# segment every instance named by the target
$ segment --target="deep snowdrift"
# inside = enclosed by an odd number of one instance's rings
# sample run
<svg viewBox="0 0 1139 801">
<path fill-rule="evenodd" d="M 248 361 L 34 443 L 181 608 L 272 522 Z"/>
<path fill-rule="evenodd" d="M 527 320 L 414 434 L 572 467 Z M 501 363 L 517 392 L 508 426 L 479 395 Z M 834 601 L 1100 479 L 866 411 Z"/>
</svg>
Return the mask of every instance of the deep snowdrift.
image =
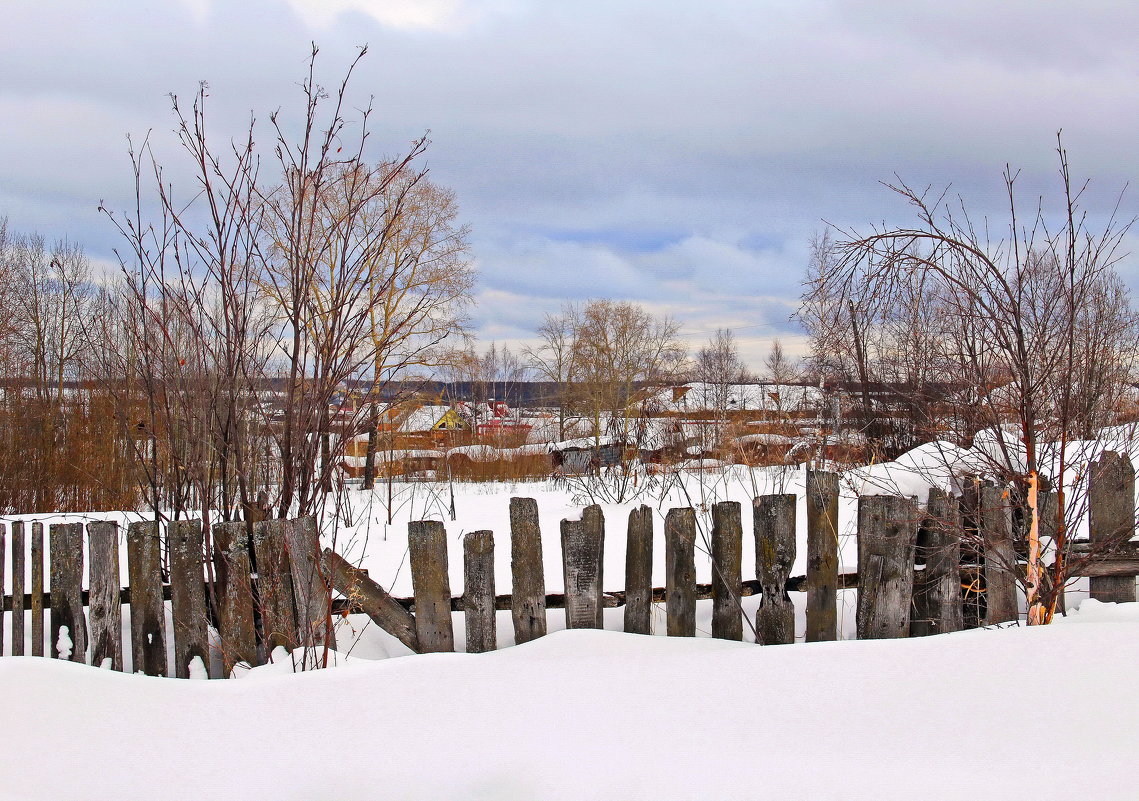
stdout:
<svg viewBox="0 0 1139 801">
<path fill-rule="evenodd" d="M 440 654 L 377 661 L 352 660 L 343 668 L 289 676 L 259 669 L 244 681 L 192 682 L 124 675 L 77 665 L 27 657 L 0 659 L 0 701 L 8 722 L 0 739 L 6 762 L 0 794 L 8 798 L 464 799 L 897 798 L 1135 798 L 1134 743 L 1139 735 L 1139 605 L 1115 606 L 1086 602 L 1079 613 L 1049 628 L 972 631 L 916 640 L 843 642 L 772 647 L 589 631 L 561 632 L 523 646 L 484 655 Z"/>
</svg>

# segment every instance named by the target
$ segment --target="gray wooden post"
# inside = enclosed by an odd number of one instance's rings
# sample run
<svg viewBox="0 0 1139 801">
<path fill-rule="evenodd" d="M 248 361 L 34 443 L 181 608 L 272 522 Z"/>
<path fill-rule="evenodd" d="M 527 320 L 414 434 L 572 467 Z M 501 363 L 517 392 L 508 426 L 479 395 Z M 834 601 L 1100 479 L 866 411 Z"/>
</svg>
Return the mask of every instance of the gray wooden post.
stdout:
<svg viewBox="0 0 1139 801">
<path fill-rule="evenodd" d="M 714 504 L 712 508 L 712 595 L 713 603 L 712 636 L 719 639 L 742 640 L 743 635 L 742 609 L 740 603 L 742 579 L 742 523 L 740 502 L 726 501 Z"/>
<path fill-rule="evenodd" d="M 605 524 L 603 512 L 599 505 L 590 505 L 583 510 L 582 523 L 586 537 L 591 542 L 596 543 L 597 557 L 596 601 L 595 628 L 604 629 L 604 576 Z"/>
<path fill-rule="evenodd" d="M 331 583 L 322 562 L 322 552 L 315 518 L 310 515 L 293 520 L 285 521 L 284 532 L 291 570 L 297 617 L 298 635 L 301 645 L 307 649 L 335 649 L 336 645 L 331 616 Z"/>
<path fill-rule="evenodd" d="M 837 640 L 837 599 L 839 564 L 838 515 L 839 483 L 837 473 L 808 470 L 806 478 L 807 553 L 807 605 L 805 638 L 807 642 Z"/>
<path fill-rule="evenodd" d="M 493 533 L 488 530 L 467 532 L 464 537 L 464 583 L 463 606 L 465 614 L 466 652 L 479 653 L 496 650 L 497 640 L 495 601 L 494 548 Z"/>
<path fill-rule="evenodd" d="M 859 639 L 899 638 L 908 636 L 912 595 L 916 535 L 919 521 L 916 504 L 911 498 L 894 496 L 864 496 L 859 498 L 858 513 L 858 546 L 859 592 L 857 612 L 857 630 Z"/>
<path fill-rule="evenodd" d="M 670 509 L 667 514 L 664 527 L 666 551 L 666 607 L 668 636 L 695 636 L 695 605 L 696 585 L 694 555 L 696 530 L 695 513 L 691 507 Z"/>
<path fill-rule="evenodd" d="M 291 653 L 300 643 L 297 627 L 297 614 L 293 584 L 291 563 L 289 559 L 285 533 L 285 520 L 274 519 L 255 523 L 252 532 L 254 556 L 257 570 L 255 581 L 257 603 L 262 625 L 261 660 L 268 661 L 273 651 L 280 646 Z"/>
<path fill-rule="evenodd" d="M 131 646 L 133 671 L 153 676 L 168 676 L 165 617 L 161 570 L 161 539 L 158 525 L 153 520 L 129 523 L 127 534 L 128 579 L 130 591 Z"/>
<path fill-rule="evenodd" d="M 1135 530 L 1135 471 L 1128 456 L 1106 450 L 1090 467 L 1088 495 L 1089 519 L 1089 535 L 1093 549 L 1112 549 L 1132 538 Z M 1136 602 L 1136 580 L 1134 576 L 1104 576 L 1090 578 L 1090 597 L 1103 602 Z"/>
<path fill-rule="evenodd" d="M 986 485 L 980 487 L 978 513 L 985 550 L 985 601 L 986 607 L 985 624 L 990 625 L 1017 620 L 1019 615 L 1017 603 L 1017 557 L 1013 541 L 1010 499 L 1007 489 Z"/>
<path fill-rule="evenodd" d="M 924 570 L 914 578 L 914 611 L 910 626 L 910 636 L 922 636 L 961 630 L 963 626 L 963 614 L 960 573 L 961 539 L 962 535 L 960 505 L 956 498 L 937 488 L 932 488 L 929 494 L 926 519 L 923 526 L 926 537 L 924 545 L 918 547 L 917 561 L 924 562 Z"/>
<path fill-rule="evenodd" d="M 756 619 L 757 642 L 761 644 L 788 644 L 794 642 L 794 607 L 786 589 L 786 583 L 796 558 L 796 496 L 792 494 L 759 496 L 753 500 L 753 523 L 756 557 L 756 575 L 761 587 L 762 596 Z"/>
<path fill-rule="evenodd" d="M 12 523 L 12 655 L 19 656 L 25 654 L 25 610 L 26 562 L 24 524 L 21 520 Z"/>
<path fill-rule="evenodd" d="M 455 651 L 450 601 L 451 595 L 449 584 L 446 533 L 443 523 L 439 521 L 414 521 L 409 524 L 409 546 L 415 606 L 415 619 L 418 642 L 422 653 Z"/>
<path fill-rule="evenodd" d="M 511 533 L 512 613 L 516 644 L 521 644 L 545 635 L 547 630 L 544 573 L 541 537 L 536 500 L 530 498 L 510 498 L 509 513 Z"/>
<path fill-rule="evenodd" d="M 180 520 L 167 523 L 167 537 L 169 545 L 171 600 L 174 639 L 175 677 L 189 679 L 191 662 L 198 657 L 206 671 L 210 670 L 207 631 L 207 611 L 204 582 L 203 530 L 201 520 Z"/>
<path fill-rule="evenodd" d="M 252 667 L 258 664 L 251 578 L 251 564 L 249 554 L 249 524 L 244 521 L 218 522 L 212 526 L 215 578 L 215 592 L 218 609 L 218 631 L 222 656 L 224 676 L 228 676 L 238 662 L 244 662 Z"/>
<path fill-rule="evenodd" d="M 112 670 L 123 671 L 121 607 L 121 591 L 118 524 L 114 522 L 90 522 L 87 526 L 90 559 L 89 570 L 89 609 L 93 665 L 102 666 L 104 660 L 110 659 Z"/>
<path fill-rule="evenodd" d="M 561 539 L 565 601 L 566 629 L 598 628 L 599 607 L 601 599 L 599 568 L 600 544 L 597 538 L 597 526 L 587 528 L 584 520 L 561 520 Z"/>
<path fill-rule="evenodd" d="M 30 553 L 31 563 L 31 582 L 30 586 L 31 594 L 30 604 L 31 618 L 31 656 L 44 656 L 45 625 L 44 616 L 44 551 L 43 524 L 38 522 L 32 522 L 32 529 Z"/>
<path fill-rule="evenodd" d="M 652 578 L 653 530 L 652 510 L 648 506 L 642 505 L 629 513 L 627 537 L 625 587 L 626 599 L 624 614 L 624 630 L 629 633 L 651 634 Z"/>
<path fill-rule="evenodd" d="M 51 657 L 59 658 L 58 645 L 61 629 L 67 627 L 71 645 L 70 661 L 86 662 L 87 630 L 82 599 L 83 553 L 83 523 L 50 524 L 51 608 Z"/>
</svg>

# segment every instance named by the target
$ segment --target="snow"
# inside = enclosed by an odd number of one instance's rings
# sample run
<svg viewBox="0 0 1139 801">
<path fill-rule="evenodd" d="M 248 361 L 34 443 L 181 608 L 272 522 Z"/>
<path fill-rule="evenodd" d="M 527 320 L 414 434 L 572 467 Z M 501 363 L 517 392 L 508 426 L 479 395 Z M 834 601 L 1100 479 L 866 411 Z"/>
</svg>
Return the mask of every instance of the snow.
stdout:
<svg viewBox="0 0 1139 801">
<path fill-rule="evenodd" d="M 667 387 L 654 393 L 647 403 L 655 409 L 674 412 L 710 411 L 715 409 L 717 402 L 722 400 L 730 410 L 753 410 L 784 411 L 817 408 L 823 401 L 824 396 L 821 390 L 813 386 L 778 384 L 735 384 L 723 385 L 692 382 L 678 387 Z"/>
<path fill-rule="evenodd" d="M 746 531 L 752 497 L 772 493 L 797 494 L 797 556 L 791 575 L 807 572 L 805 473 L 801 465 L 757 468 L 694 460 L 687 466 L 707 468 L 665 472 L 630 483 L 623 501 L 596 494 L 595 479 L 587 477 L 508 483 L 393 482 L 390 520 L 387 505 L 388 485 L 376 492 L 348 489 L 344 505 L 334 519 L 330 509 L 323 522 L 325 541 L 399 598 L 413 595 L 408 557 L 407 524 L 411 520 L 432 519 L 444 521 L 448 536 L 448 566 L 453 593 L 462 593 L 463 559 L 462 538 L 465 532 L 484 529 L 494 531 L 496 592 L 511 592 L 509 497 L 531 497 L 536 499 L 544 542 L 543 555 L 546 592 L 559 593 L 564 587 L 558 534 L 561 519 L 579 519 L 586 504 L 600 502 L 607 524 L 604 558 L 605 590 L 621 589 L 625 568 L 625 527 L 630 511 L 644 503 L 651 508 L 654 522 L 653 585 L 665 585 L 664 519 L 670 507 L 695 507 L 698 527 L 696 557 L 697 581 L 711 582 L 710 539 L 712 505 L 728 499 L 743 504 Z M 858 494 L 902 493 L 925 501 L 930 486 L 954 490 L 962 474 L 986 471 L 987 456 L 976 449 L 962 449 L 944 441 L 924 444 L 894 461 L 844 472 L 840 485 L 839 522 L 840 570 L 846 573 L 857 569 L 856 527 Z M 407 648 L 359 614 L 338 620 L 337 642 L 354 657 L 377 659 L 408 654 Z M 1072 489 L 1086 476 L 1088 462 L 1107 447 L 1122 447 L 1127 432 L 1122 430 L 1093 442 L 1068 442 L 1069 499 L 1079 497 Z M 110 512 L 81 515 L 21 515 L 22 521 L 67 522 L 107 519 L 119 521 L 121 538 L 126 524 L 142 515 Z M 854 637 L 855 592 L 843 591 L 839 598 L 839 637 Z M 745 578 L 754 577 L 754 539 L 746 535 L 742 546 Z M 504 647 L 514 644 L 509 612 L 499 618 L 499 644 Z M 805 594 L 792 592 L 800 638 L 804 630 Z M 698 636 L 709 636 L 710 608 L 698 608 Z M 622 629 L 620 609 L 605 612 L 608 629 Z M 1067 593 L 1073 603 L 1086 594 L 1087 580 L 1081 580 Z M 753 620 L 758 596 L 742 601 L 748 618 Z M 550 629 L 564 627 L 564 614 L 551 612 Z M 455 616 L 455 633 L 462 648 L 463 616 Z M 172 660 L 173 638 L 168 614 L 166 646 Z M 654 609 L 656 630 L 664 631 L 662 608 Z M 220 669 L 220 656 L 213 653 L 210 667 L 215 676 Z M 122 626 L 129 633 L 129 606 L 123 609 Z M 1072 530 L 1078 537 L 1087 530 L 1082 519 Z M 25 651 L 30 652 L 30 625 L 25 624 Z M 126 548 L 119 540 L 124 584 Z M 129 650 L 124 656 L 125 670 L 134 670 Z M 10 587 L 12 560 L 9 556 L 4 565 Z M 545 453 L 546 445 L 530 445 L 526 449 Z M 25 587 L 30 580 L 30 566 L 25 566 Z M 1044 447 L 1041 458 L 1052 458 L 1050 449 Z M 452 492 L 455 515 L 451 516 Z"/>
<path fill-rule="evenodd" d="M 204 662 L 200 656 L 194 656 L 188 664 L 188 674 L 190 679 L 195 680 L 208 680 L 209 674 Z"/>
<path fill-rule="evenodd" d="M 545 444 L 558 438 L 560 429 L 566 436 L 586 436 L 594 432 L 594 425 L 591 420 L 583 418 L 566 418 L 564 425 L 559 427 L 558 417 L 550 415 L 541 417 L 525 417 L 521 419 L 522 423 L 531 426 L 526 437 L 527 444 Z"/>
<path fill-rule="evenodd" d="M 30 799 L 70 797 L 167 798 L 640 799 L 788 796 L 806 798 L 996 798 L 1016 796 L 1133 798 L 1132 744 L 1139 735 L 1139 687 L 1132 679 L 1139 652 L 1139 604 L 1102 604 L 1089 600 L 1052 627 L 977 630 L 908 641 L 853 641 L 855 592 L 839 593 L 840 642 L 766 647 L 710 639 L 711 602 L 697 603 L 697 638 L 622 635 L 623 608 L 604 610 L 605 631 L 565 631 L 565 612 L 550 610 L 548 637 L 514 648 L 510 611 L 497 612 L 499 652 L 415 655 L 360 614 L 339 619 L 331 670 L 311 670 L 324 655 L 276 649 L 268 666 L 234 668 L 235 681 L 184 681 L 134 676 L 127 652 L 126 674 L 31 656 L 0 658 L 0 706 L 18 725 L 5 728 L 5 797 Z M 447 527 L 452 590 L 462 592 L 462 533 L 485 528 L 495 531 L 496 590 L 510 592 L 509 496 L 535 497 L 539 508 L 547 593 L 562 590 L 559 520 L 579 517 L 589 498 L 590 478 L 510 484 L 454 483 L 455 522 L 449 518 L 450 486 L 395 482 L 390 524 L 380 494 L 350 490 L 337 546 L 397 596 L 411 594 L 406 522 L 441 518 Z M 663 517 L 671 507 L 692 505 L 698 511 L 697 581 L 710 581 L 710 508 L 719 500 L 749 503 L 756 494 L 791 492 L 799 495 L 795 576 L 806 567 L 804 471 L 795 467 L 751 468 L 718 464 L 711 469 L 663 475 L 620 502 L 606 503 L 605 589 L 619 588 L 624 571 L 625 519 L 634 507 L 650 503 L 654 519 L 654 585 L 664 584 Z M 993 431 L 971 450 L 935 441 L 888 462 L 845 473 L 840 486 L 840 563 L 844 571 L 856 568 L 854 529 L 858 494 L 901 492 L 924 500 L 931 486 L 952 490 L 962 474 L 982 471 L 997 435 Z M 1089 461 L 1115 441 L 1067 443 L 1073 485 Z M 759 597 L 742 598 L 749 640 Z M 69 756 L 46 770 L 42 742 Z M 800 637 L 804 629 L 804 593 L 792 593 Z M 1042 698 L 1060 714 L 1055 726 L 1037 714 Z M 754 563 L 754 541 L 744 537 L 745 579 Z M 65 660 L 74 645 L 64 628 L 55 647 Z M 653 605 L 652 631 L 664 633 L 663 605 Z M 464 649 L 464 617 L 453 615 L 457 649 Z M 196 657 L 189 666 L 193 678 L 206 678 L 206 665 Z M 1051 743 L 1045 762 L 1038 757 L 1041 730 Z M 136 519 L 112 513 L 60 519 Z M 1057 454 L 1044 447 L 1042 465 Z"/>
<path fill-rule="evenodd" d="M 668 799 L 790 797 L 794 798 L 961 799 L 1024 797 L 1122 799 L 1134 797 L 1133 743 L 1139 736 L 1139 686 L 1132 680 L 1139 653 L 1139 614 L 1135 607 L 1084 603 L 1078 613 L 1052 627 L 977 630 L 923 639 L 802 644 L 768 647 L 706 639 L 659 638 L 598 631 L 560 632 L 516 648 L 481 655 L 437 654 L 379 661 L 350 660 L 340 669 L 281 675 L 278 663 L 253 670 L 244 681 L 190 682 L 113 673 L 55 660 L 20 657 L 0 660 L 0 705 L 18 725 L 4 728 L 5 793 L 14 798 L 163 798 L 366 799 Z M 1054 728 L 1038 716 L 1043 691 L 1058 716 Z M 45 768 L 44 742 L 68 756 Z M 1039 759 L 1042 730 L 1050 741 L 1047 760 Z"/>
<path fill-rule="evenodd" d="M 454 456 L 465 456 L 473 461 L 492 461 L 499 458 L 499 450 L 491 445 L 483 444 L 474 444 L 472 445 L 458 446 L 448 450 L 446 454 L 448 459 Z"/>
<path fill-rule="evenodd" d="M 857 495 L 902 495 L 916 497 L 923 503 L 927 501 L 929 489 L 935 487 L 948 492 L 958 491 L 958 479 L 967 472 L 984 472 L 989 463 L 983 457 L 948 442 L 936 441 L 918 446 L 894 461 L 858 468 L 848 472 L 844 479 Z"/>
<path fill-rule="evenodd" d="M 69 635 L 69 628 L 61 625 L 55 646 L 56 653 L 59 659 L 66 660 L 70 659 L 73 652 L 74 643 Z"/>
<path fill-rule="evenodd" d="M 400 425 L 398 431 L 407 433 L 427 431 L 433 428 L 447 413 L 451 407 L 444 405 L 423 405 L 410 412 Z"/>
<path fill-rule="evenodd" d="M 561 451 L 572 449 L 586 449 L 610 446 L 621 444 L 623 440 L 619 437 L 605 435 L 607 436 L 590 436 L 571 439 L 549 443 L 546 448 L 547 452 Z"/>
</svg>

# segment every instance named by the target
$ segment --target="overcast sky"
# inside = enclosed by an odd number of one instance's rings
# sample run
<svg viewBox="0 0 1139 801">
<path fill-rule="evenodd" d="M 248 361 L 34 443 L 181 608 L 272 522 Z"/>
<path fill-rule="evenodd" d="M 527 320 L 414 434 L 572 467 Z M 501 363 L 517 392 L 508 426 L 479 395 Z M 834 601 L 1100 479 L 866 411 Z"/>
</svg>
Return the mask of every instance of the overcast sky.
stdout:
<svg viewBox="0 0 1139 801">
<path fill-rule="evenodd" d="M 124 136 L 153 130 L 155 148 L 176 183 L 180 175 L 167 94 L 192 95 L 200 79 L 209 81 L 213 134 L 238 135 L 251 110 L 262 121 L 272 109 L 294 117 L 311 40 L 320 45 L 319 78 L 336 83 L 361 43 L 370 49 L 353 85 L 357 106 L 375 96 L 375 155 L 394 154 L 429 128 L 432 179 L 456 190 L 480 274 L 474 321 L 479 340 L 515 343 L 530 338 L 543 315 L 565 301 L 601 297 L 633 300 L 676 317 L 693 348 L 718 327 L 733 327 L 751 365 L 758 368 L 774 336 L 796 345 L 794 312 L 811 235 L 829 223 L 856 227 L 908 220 L 904 206 L 878 183 L 897 174 L 912 184 L 952 185 L 976 213 L 1000 214 L 1004 163 L 1019 167 L 1026 199 L 1056 187 L 1055 134 L 1061 127 L 1076 172 L 1095 181 L 1087 203 L 1101 214 L 1136 175 L 1139 137 L 1139 3 L 1030 0 L 958 2 L 729 2 L 498 0 L 116 0 L 112 3 L 6 0 L 0 27 L 0 212 L 16 230 L 79 240 L 99 264 L 113 264 L 117 235 L 95 207 L 128 208 L 132 189 Z M 1134 286 L 1139 276 L 1130 259 L 1122 270 Z M 1132 191 L 1123 204 L 1129 214 L 1138 206 Z"/>
</svg>

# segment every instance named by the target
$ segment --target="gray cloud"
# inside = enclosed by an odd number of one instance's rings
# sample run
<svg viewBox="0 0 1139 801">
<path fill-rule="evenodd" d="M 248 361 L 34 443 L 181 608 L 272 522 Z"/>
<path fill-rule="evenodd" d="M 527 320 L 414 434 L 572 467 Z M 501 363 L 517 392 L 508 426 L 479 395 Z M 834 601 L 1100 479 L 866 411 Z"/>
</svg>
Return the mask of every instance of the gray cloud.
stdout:
<svg viewBox="0 0 1139 801">
<path fill-rule="evenodd" d="M 114 208 L 131 202 L 124 135 L 148 132 L 174 183 L 186 181 L 171 140 L 168 91 L 190 96 L 201 78 L 210 81 L 211 130 L 221 138 L 239 133 L 252 109 L 262 122 L 273 108 L 295 113 L 310 40 L 321 43 L 320 78 L 334 82 L 362 42 L 371 46 L 354 84 L 354 105 L 375 97 L 374 154 L 394 153 L 428 127 L 434 140 L 428 159 L 435 180 L 456 188 L 483 276 L 477 321 L 482 338 L 521 339 L 560 301 L 601 295 L 634 299 L 675 314 L 691 331 L 755 324 L 751 349 L 761 359 L 764 337 L 797 334 L 784 320 L 796 297 L 809 237 L 826 220 L 845 227 L 905 218 L 905 206 L 876 183 L 898 173 L 916 185 L 953 183 L 977 214 L 1000 218 L 1004 202 L 999 173 L 1007 161 L 1021 167 L 1025 199 L 1055 187 L 1054 134 L 1062 127 L 1076 170 L 1095 179 L 1088 208 L 1101 216 L 1133 174 L 1139 56 L 1132 45 L 1139 9 L 1122 2 L 1083 2 L 1079 9 L 1035 2 L 918 4 L 897 2 L 721 2 L 708 7 L 676 2 L 580 2 L 352 0 L 121 2 L 96 6 L 76 0 L 44 4 L 19 0 L 5 8 L 0 87 L 0 209 L 16 227 L 80 239 L 97 258 L 110 259 L 116 235 L 94 209 L 102 197 Z"/>
</svg>

